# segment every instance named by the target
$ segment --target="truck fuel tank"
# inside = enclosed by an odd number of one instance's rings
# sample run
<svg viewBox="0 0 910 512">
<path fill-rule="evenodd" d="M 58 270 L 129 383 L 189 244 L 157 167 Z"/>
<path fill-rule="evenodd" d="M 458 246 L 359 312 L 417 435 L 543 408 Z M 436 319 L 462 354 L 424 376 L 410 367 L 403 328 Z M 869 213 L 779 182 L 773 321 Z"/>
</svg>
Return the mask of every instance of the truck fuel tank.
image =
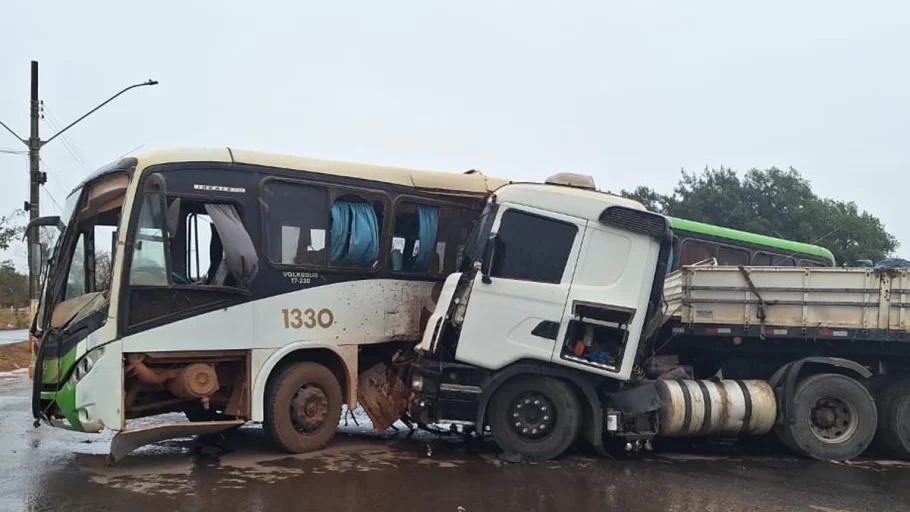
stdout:
<svg viewBox="0 0 910 512">
<path fill-rule="evenodd" d="M 680 437 L 717 435 L 726 436 L 759 435 L 767 433 L 774 427 L 777 415 L 777 405 L 774 390 L 767 382 L 760 380 L 657 380 L 657 390 L 664 404 L 660 412 L 659 435 Z"/>
</svg>

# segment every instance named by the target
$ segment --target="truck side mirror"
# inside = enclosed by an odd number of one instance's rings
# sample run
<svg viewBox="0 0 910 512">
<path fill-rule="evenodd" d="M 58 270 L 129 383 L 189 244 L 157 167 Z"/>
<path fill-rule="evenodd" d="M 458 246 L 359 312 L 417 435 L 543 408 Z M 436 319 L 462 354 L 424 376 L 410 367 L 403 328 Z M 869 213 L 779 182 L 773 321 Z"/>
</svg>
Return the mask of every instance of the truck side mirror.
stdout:
<svg viewBox="0 0 910 512">
<path fill-rule="evenodd" d="M 493 283 L 490 277 L 497 250 L 496 249 L 499 242 L 498 235 L 494 233 L 490 235 L 484 248 L 483 256 L 481 264 L 482 283 L 487 284 Z"/>
</svg>

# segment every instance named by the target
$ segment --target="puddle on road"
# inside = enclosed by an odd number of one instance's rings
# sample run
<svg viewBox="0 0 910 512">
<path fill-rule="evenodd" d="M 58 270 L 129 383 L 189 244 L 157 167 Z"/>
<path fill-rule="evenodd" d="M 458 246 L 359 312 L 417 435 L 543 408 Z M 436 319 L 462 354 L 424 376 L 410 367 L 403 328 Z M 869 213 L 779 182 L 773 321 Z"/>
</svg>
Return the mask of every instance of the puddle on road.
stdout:
<svg viewBox="0 0 910 512">
<path fill-rule="evenodd" d="M 108 466 L 105 456 L 93 453 L 78 455 L 77 464 L 93 482 L 106 487 L 125 490 L 143 494 L 174 495 L 192 494 L 201 474 L 217 489 L 243 489 L 252 484 L 270 484 L 306 475 L 357 473 L 397 470 L 404 466 L 442 468 L 457 468 L 468 462 L 485 461 L 491 464 L 501 463 L 493 456 L 461 458 L 448 447 L 442 448 L 436 441 L 433 456 L 428 456 L 422 449 L 426 443 L 419 441 L 404 442 L 396 439 L 379 439 L 369 436 L 339 436 L 323 451 L 294 455 L 270 451 L 259 428 L 240 429 L 227 439 L 227 443 L 233 450 L 217 458 L 201 457 L 194 453 L 197 445 L 190 439 L 168 441 L 140 449 L 113 466 Z"/>
</svg>

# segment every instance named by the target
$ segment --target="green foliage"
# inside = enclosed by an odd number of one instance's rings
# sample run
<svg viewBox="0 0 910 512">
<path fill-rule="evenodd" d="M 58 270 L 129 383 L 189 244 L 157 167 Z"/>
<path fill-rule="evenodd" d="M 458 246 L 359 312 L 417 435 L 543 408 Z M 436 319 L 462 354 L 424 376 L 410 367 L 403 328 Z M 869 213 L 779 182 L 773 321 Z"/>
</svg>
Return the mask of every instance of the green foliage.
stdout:
<svg viewBox="0 0 910 512">
<path fill-rule="evenodd" d="M 10 260 L 0 262 L 0 307 L 5 308 L 23 308 L 29 306 L 28 287 L 28 280 L 27 276 L 19 273 Z"/>
<path fill-rule="evenodd" d="M 671 194 L 665 196 L 646 186 L 640 186 L 631 191 L 621 191 L 623 196 L 638 200 L 651 210 L 675 217 L 801 242 L 824 246 L 833 252 L 837 261 L 852 263 L 860 259 L 879 260 L 891 256 L 898 246 L 897 240 L 887 232 L 879 219 L 865 211 L 860 211 L 855 203 L 817 197 L 810 185 L 794 168 L 784 170 L 773 168 L 764 170 L 752 169 L 740 177 L 730 169 L 723 167 L 719 169 L 706 169 L 700 174 L 683 172 L 679 182 Z"/>
<path fill-rule="evenodd" d="M 23 232 L 24 226 L 22 222 L 22 218 L 25 213 L 20 210 L 16 210 L 11 215 L 5 216 L 0 216 L 0 250 L 7 250 L 15 239 Z"/>
</svg>

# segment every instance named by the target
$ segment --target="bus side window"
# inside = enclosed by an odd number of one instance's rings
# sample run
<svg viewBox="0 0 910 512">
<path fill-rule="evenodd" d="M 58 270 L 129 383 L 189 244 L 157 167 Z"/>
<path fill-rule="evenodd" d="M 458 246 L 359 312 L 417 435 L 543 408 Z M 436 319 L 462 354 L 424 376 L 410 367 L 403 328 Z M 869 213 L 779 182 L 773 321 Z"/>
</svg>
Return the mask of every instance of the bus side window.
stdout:
<svg viewBox="0 0 910 512">
<path fill-rule="evenodd" d="M 730 266 L 745 265 L 749 265 L 749 253 L 744 250 L 736 248 L 723 246 L 718 246 L 717 259 L 719 265 Z"/>
<path fill-rule="evenodd" d="M 770 254 L 764 253 L 756 253 L 753 258 L 752 265 L 755 266 L 771 266 L 772 258 Z"/>
<path fill-rule="evenodd" d="M 164 219 L 161 204 L 161 196 L 157 194 L 148 194 L 143 197 L 133 243 L 133 253 L 129 276 L 129 284 L 143 286 L 169 286 L 167 268 L 164 233 Z"/>
<path fill-rule="evenodd" d="M 755 254 L 752 265 L 757 266 L 791 267 L 796 265 L 795 259 L 785 256 L 783 256 L 762 252 Z"/>
<path fill-rule="evenodd" d="M 171 257 L 172 267 L 171 278 L 175 284 L 219 286 L 246 288 L 258 272 L 258 256 L 238 210 L 232 205 L 178 199 L 171 202 L 168 211 L 168 227 L 172 230 Z"/>
<path fill-rule="evenodd" d="M 402 202 L 396 207 L 390 258 L 390 269 L 395 272 L 441 273 L 441 261 L 444 260 L 446 243 L 438 240 L 440 236 L 440 207 L 406 202 Z"/>
<path fill-rule="evenodd" d="M 264 188 L 263 208 L 266 221 L 266 234 L 269 260 L 274 263 L 287 265 L 326 266 L 327 233 L 329 224 L 327 190 L 323 188 L 280 181 L 269 181 Z"/>
<path fill-rule="evenodd" d="M 694 240 L 685 240 L 682 245 L 682 250 L 679 256 L 680 266 L 695 264 L 709 259 L 715 257 L 716 251 L 716 245 Z"/>
<path fill-rule="evenodd" d="M 772 260 L 773 262 L 773 266 L 784 267 L 792 267 L 797 265 L 794 259 L 789 257 L 783 256 L 775 256 Z"/>
<path fill-rule="evenodd" d="M 369 268 L 377 268 L 379 259 L 380 233 L 382 209 L 381 205 L 374 204 L 358 196 L 347 194 L 339 196 L 332 204 L 331 215 L 329 250 L 330 262 L 336 265 Z"/>
</svg>

